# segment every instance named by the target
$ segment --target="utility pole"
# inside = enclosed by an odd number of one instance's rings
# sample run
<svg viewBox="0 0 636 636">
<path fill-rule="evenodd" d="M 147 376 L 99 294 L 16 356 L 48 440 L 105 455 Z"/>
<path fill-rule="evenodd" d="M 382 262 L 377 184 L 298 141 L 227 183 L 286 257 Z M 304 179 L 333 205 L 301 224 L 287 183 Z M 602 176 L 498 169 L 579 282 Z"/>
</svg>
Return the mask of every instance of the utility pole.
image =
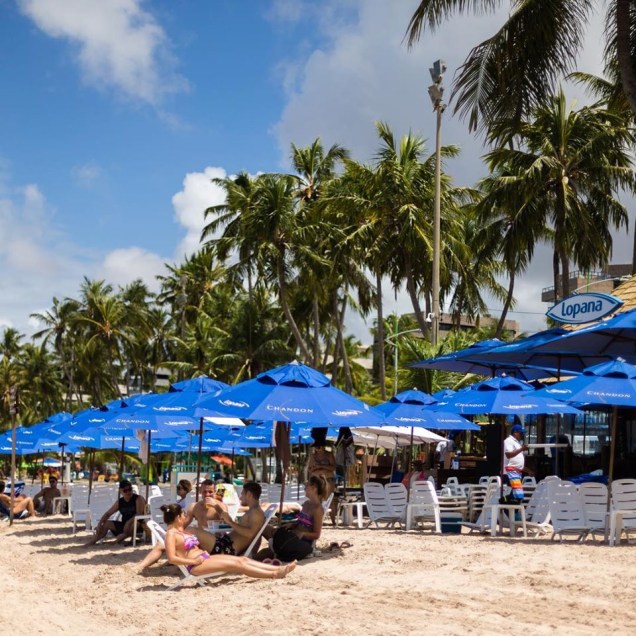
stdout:
<svg viewBox="0 0 636 636">
<path fill-rule="evenodd" d="M 12 430 L 11 463 L 11 475 L 9 524 L 13 525 L 14 516 L 15 494 L 16 466 L 16 436 L 17 416 L 19 412 L 19 393 L 17 385 L 12 385 L 9 391 L 9 413 L 11 418 Z"/>
<path fill-rule="evenodd" d="M 441 248 L 441 131 L 442 115 L 446 106 L 443 102 L 443 96 L 444 88 L 442 84 L 443 75 L 447 69 L 444 60 L 437 60 L 429 70 L 433 84 L 427 88 L 436 116 L 435 184 L 434 205 L 433 248 L 432 297 L 432 332 L 431 341 L 433 346 L 437 346 L 439 336 L 440 306 L 440 270 Z"/>
</svg>

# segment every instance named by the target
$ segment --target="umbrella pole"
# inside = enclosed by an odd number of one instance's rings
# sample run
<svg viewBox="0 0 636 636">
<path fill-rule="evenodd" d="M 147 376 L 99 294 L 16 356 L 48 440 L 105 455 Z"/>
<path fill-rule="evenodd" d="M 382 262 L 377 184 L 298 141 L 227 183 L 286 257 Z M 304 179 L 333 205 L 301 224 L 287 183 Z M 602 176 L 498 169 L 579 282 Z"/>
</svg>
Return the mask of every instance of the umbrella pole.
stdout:
<svg viewBox="0 0 636 636">
<path fill-rule="evenodd" d="M 89 486 L 88 499 L 88 503 L 90 506 L 90 501 L 92 490 L 93 479 L 94 465 L 94 454 L 93 450 L 89 450 L 89 457 L 90 455 L 89 464 Z"/>
<path fill-rule="evenodd" d="M 298 455 L 297 472 L 297 499 L 300 499 L 300 488 L 302 464 L 302 454 L 301 437 L 299 434 L 298 441 Z"/>
<path fill-rule="evenodd" d="M 203 428 L 203 417 L 200 418 L 199 435 L 199 439 L 197 460 L 196 483 L 195 501 L 199 501 L 199 492 L 200 486 L 199 486 L 201 467 L 202 442 Z"/>
<path fill-rule="evenodd" d="M 11 453 L 11 476 L 10 499 L 9 524 L 12 525 L 14 518 L 14 513 L 13 511 L 15 503 L 16 459 L 16 420 L 17 420 L 15 412 L 12 412 L 11 417 L 12 424 Z"/>
<path fill-rule="evenodd" d="M 370 473 L 372 472 L 377 450 L 379 435 L 376 435 L 376 440 L 372 457 L 371 466 L 371 470 L 367 469 L 367 473 L 365 477 L 365 482 L 368 482 L 369 480 Z"/>
<path fill-rule="evenodd" d="M 232 449 L 231 460 L 231 474 L 232 484 L 234 481 L 235 469 L 234 465 L 235 459 L 235 449 L 233 445 Z"/>
<path fill-rule="evenodd" d="M 151 455 L 150 451 L 151 447 L 151 435 L 152 431 L 148 429 L 147 454 L 147 466 L 146 485 L 145 496 L 146 504 L 148 501 L 149 489 L 150 485 L 151 469 L 151 460 L 150 455 Z"/>
<path fill-rule="evenodd" d="M 555 455 L 555 474 L 558 478 L 559 475 L 559 471 L 558 473 L 559 467 L 559 449 L 558 447 L 554 449 Z M 559 413 L 557 416 L 555 443 L 557 444 L 559 443 L 560 429 L 560 419 L 561 417 Z"/>
<path fill-rule="evenodd" d="M 39 456 L 41 460 L 40 465 L 40 474 L 41 488 L 44 488 L 44 463 L 43 465 L 44 456 L 43 452 L 39 451 L 38 452 L 38 456 Z"/>
<path fill-rule="evenodd" d="M 610 451 L 610 455 L 608 471 L 608 492 L 611 493 L 611 488 L 614 472 L 614 462 L 616 446 L 617 421 L 618 415 L 618 407 L 614 405 L 612 408 L 611 429 Z M 610 496 L 608 495 L 607 508 L 609 512 L 610 504 Z"/>
<path fill-rule="evenodd" d="M 65 457 L 64 448 L 65 444 L 62 443 L 60 444 L 61 448 L 61 481 L 62 487 L 64 484 L 64 475 L 65 461 Z"/>
<path fill-rule="evenodd" d="M 120 457 L 120 468 L 119 470 L 120 480 L 123 479 L 124 467 L 124 458 L 125 440 L 125 436 L 122 436 L 121 450 Z"/>
<path fill-rule="evenodd" d="M 282 474 L 281 483 L 281 493 L 279 505 L 279 525 L 282 525 L 283 506 L 284 502 L 286 476 L 286 468 L 285 461 L 283 457 L 281 457 L 281 470 Z M 289 439 L 291 427 L 290 423 L 276 422 L 274 424 L 275 427 L 279 426 L 283 426 L 289 444 Z"/>
<path fill-rule="evenodd" d="M 414 428 L 412 425 L 411 430 L 410 442 L 409 455 L 409 460 L 408 469 L 406 472 L 407 476 L 411 472 L 413 464 L 413 455 L 414 433 Z M 411 479 L 409 478 L 407 486 L 407 501 L 411 500 L 410 499 L 410 489 Z"/>
</svg>

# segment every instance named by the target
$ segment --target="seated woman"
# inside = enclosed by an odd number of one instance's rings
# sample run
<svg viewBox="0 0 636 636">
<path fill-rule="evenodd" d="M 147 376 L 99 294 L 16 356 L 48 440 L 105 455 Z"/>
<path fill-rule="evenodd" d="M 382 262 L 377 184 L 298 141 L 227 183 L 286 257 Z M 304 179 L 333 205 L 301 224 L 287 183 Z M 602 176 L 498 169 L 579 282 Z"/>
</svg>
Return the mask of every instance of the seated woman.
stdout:
<svg viewBox="0 0 636 636">
<path fill-rule="evenodd" d="M 13 513 L 15 519 L 22 519 L 35 516 L 34 504 L 32 498 L 20 495 L 14 497 Z M 4 494 L 5 486 L 5 482 L 0 480 L 0 506 L 4 514 L 8 516 L 11 509 L 11 500 L 10 496 Z"/>
<path fill-rule="evenodd" d="M 302 508 L 295 522 L 281 526 L 272 533 L 270 542 L 271 550 L 264 550 L 259 553 L 258 558 L 271 558 L 272 554 L 282 561 L 302 560 L 312 554 L 315 541 L 320 538 L 322 529 L 324 513 L 322 503 L 327 493 L 327 485 L 324 478 L 314 475 L 309 478 L 305 486 L 305 493 L 307 500 L 303 503 Z"/>
<path fill-rule="evenodd" d="M 128 537 L 132 537 L 134 520 L 137 515 L 143 515 L 145 512 L 145 499 L 141 496 L 133 493 L 132 483 L 126 480 L 122 480 L 119 485 L 121 495 L 118 499 L 102 516 L 96 528 L 94 537 L 84 545 L 88 546 L 93 545 L 105 537 L 110 530 L 116 537 L 116 543 L 121 543 Z M 121 516 L 121 520 L 110 520 L 110 517 L 118 511 Z"/>
<path fill-rule="evenodd" d="M 166 552 L 169 562 L 176 565 L 185 565 L 190 573 L 197 575 L 210 574 L 216 572 L 225 572 L 244 575 L 255 578 L 283 578 L 297 566 L 295 561 L 284 566 L 276 566 L 252 560 L 246 557 L 232 556 L 223 554 L 211 555 L 201 549 L 197 537 L 186 532 L 184 527 L 185 517 L 184 512 L 178 504 L 169 504 L 161 507 L 167 527 L 166 540 Z"/>
<path fill-rule="evenodd" d="M 190 481 L 186 479 L 183 479 L 178 482 L 176 489 L 178 498 L 177 503 L 181 508 L 185 510 L 187 506 L 187 497 L 192 489 L 192 485 Z"/>
</svg>

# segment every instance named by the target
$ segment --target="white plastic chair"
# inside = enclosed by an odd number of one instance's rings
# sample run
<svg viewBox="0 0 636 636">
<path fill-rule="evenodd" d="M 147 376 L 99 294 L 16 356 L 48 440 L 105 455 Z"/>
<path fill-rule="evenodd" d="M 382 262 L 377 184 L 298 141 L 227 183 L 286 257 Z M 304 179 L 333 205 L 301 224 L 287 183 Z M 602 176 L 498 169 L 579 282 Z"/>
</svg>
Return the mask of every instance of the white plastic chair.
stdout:
<svg viewBox="0 0 636 636">
<path fill-rule="evenodd" d="M 570 482 L 564 481 L 559 482 L 553 481 L 548 483 L 548 490 L 550 519 L 553 530 L 552 541 L 558 536 L 562 542 L 565 535 L 574 535 L 579 542 L 583 542 L 592 529 L 586 520 L 582 499 L 576 486 Z"/>
<path fill-rule="evenodd" d="M 556 476 L 549 476 L 538 483 L 527 504 L 526 509 L 526 525 L 528 530 L 535 532 L 535 537 L 554 532 L 550 522 L 550 517 L 548 489 L 550 482 L 560 482 L 561 480 Z"/>
<path fill-rule="evenodd" d="M 365 501 L 369 515 L 369 521 L 366 527 L 369 527 L 373 522 L 378 528 L 380 523 L 385 523 L 387 527 L 392 527 L 397 523 L 401 523 L 402 516 L 396 515 L 387 498 L 385 489 L 383 485 L 375 482 L 366 482 L 363 486 Z"/>
<path fill-rule="evenodd" d="M 587 482 L 579 485 L 579 493 L 582 499 L 585 516 L 587 524 L 591 526 L 593 537 L 598 531 L 605 538 L 608 528 L 608 517 L 607 513 L 608 509 L 608 489 L 606 485 L 602 483 Z"/>
<path fill-rule="evenodd" d="M 474 522 L 464 521 L 460 522 L 461 526 L 468 528 L 471 533 L 475 531 L 485 534 L 491 532 L 492 510 L 492 505 L 498 503 L 500 498 L 500 487 L 495 481 L 491 481 L 486 488 L 486 493 L 483 500 L 482 509 L 477 518 Z"/>
<path fill-rule="evenodd" d="M 433 522 L 433 527 L 435 532 L 440 533 L 441 529 L 440 507 L 434 486 L 427 480 L 422 482 L 418 480 L 412 484 L 410 492 L 410 499 L 406 508 L 406 530 L 412 529 L 413 523 L 428 522 Z"/>
<path fill-rule="evenodd" d="M 615 533 L 614 537 L 610 537 L 611 543 L 619 542 L 623 533 L 629 538 L 629 531 L 636 531 L 636 479 L 620 479 L 612 482 L 611 487 L 611 511 L 615 524 Z"/>
<path fill-rule="evenodd" d="M 404 519 L 406 515 L 406 511 L 408 500 L 408 492 L 406 487 L 401 483 L 389 483 L 385 485 L 385 491 L 388 503 L 393 511 L 395 516 Z"/>
</svg>

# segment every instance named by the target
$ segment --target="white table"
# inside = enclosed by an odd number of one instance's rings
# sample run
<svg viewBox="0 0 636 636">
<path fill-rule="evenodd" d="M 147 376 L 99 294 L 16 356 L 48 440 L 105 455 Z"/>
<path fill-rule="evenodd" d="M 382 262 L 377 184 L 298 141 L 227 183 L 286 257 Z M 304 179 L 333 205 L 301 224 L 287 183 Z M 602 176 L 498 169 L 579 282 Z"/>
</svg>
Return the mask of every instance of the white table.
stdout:
<svg viewBox="0 0 636 636">
<path fill-rule="evenodd" d="M 345 525 L 345 513 L 352 514 L 355 509 L 356 513 L 357 527 L 362 530 L 363 526 L 363 509 L 366 505 L 366 502 L 362 501 L 356 501 L 352 502 L 339 502 L 336 515 L 336 519 L 340 518 L 340 525 Z"/>
<path fill-rule="evenodd" d="M 636 510 L 612 510 L 608 513 L 609 517 L 609 531 L 608 542 L 609 546 L 614 546 L 620 543 L 620 534 L 618 530 L 619 522 L 621 528 L 623 518 L 627 516 L 636 516 Z"/>
<path fill-rule="evenodd" d="M 62 495 L 64 496 L 54 497 L 52 504 L 52 514 L 59 514 L 60 506 L 61 502 L 67 502 L 67 511 L 68 517 L 72 515 L 72 495 Z"/>
<path fill-rule="evenodd" d="M 527 537 L 527 533 L 525 507 L 521 504 L 507 504 L 497 503 L 488 505 L 491 509 L 491 536 L 494 537 L 497 535 L 497 524 L 503 527 L 503 513 L 507 512 L 509 520 L 510 535 L 514 537 L 516 533 L 516 523 L 515 518 L 516 512 L 520 513 L 523 537 Z"/>
</svg>

